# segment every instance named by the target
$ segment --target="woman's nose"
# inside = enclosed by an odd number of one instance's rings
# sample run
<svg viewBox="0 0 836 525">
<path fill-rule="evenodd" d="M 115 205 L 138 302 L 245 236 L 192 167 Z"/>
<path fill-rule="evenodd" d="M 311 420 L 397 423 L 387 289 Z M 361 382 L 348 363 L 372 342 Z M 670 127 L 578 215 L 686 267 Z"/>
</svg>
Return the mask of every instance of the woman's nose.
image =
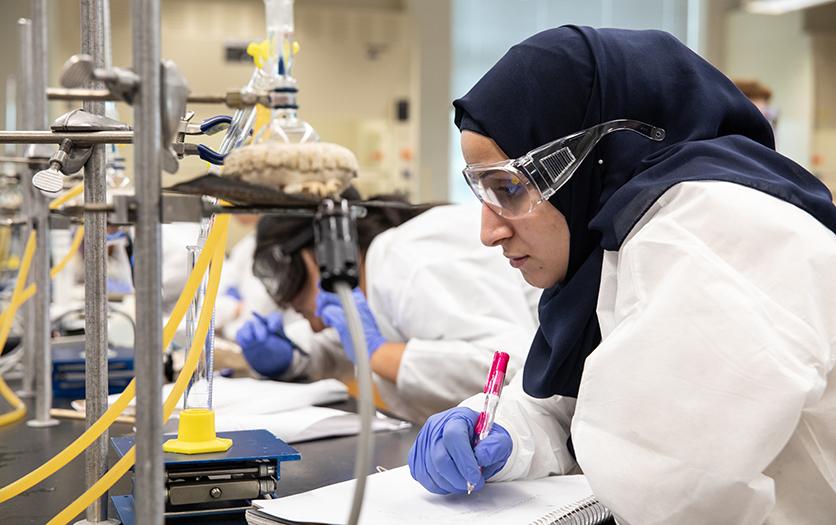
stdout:
<svg viewBox="0 0 836 525">
<path fill-rule="evenodd" d="M 513 236 L 513 230 L 508 221 L 504 219 L 492 210 L 486 205 L 482 203 L 480 239 L 483 245 L 491 247 L 501 244 L 505 240 Z"/>
</svg>

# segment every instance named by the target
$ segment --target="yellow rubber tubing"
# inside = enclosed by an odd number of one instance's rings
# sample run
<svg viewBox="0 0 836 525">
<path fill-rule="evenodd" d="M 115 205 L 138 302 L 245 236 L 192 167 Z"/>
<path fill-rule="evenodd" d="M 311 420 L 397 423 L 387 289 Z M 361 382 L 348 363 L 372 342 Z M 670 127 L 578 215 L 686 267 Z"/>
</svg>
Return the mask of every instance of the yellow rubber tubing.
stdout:
<svg viewBox="0 0 836 525">
<path fill-rule="evenodd" d="M 76 231 L 72 240 L 70 248 L 64 256 L 50 271 L 50 276 L 53 280 L 60 272 L 62 272 L 74 255 L 78 252 L 84 237 L 84 227 L 80 226 Z"/>
<path fill-rule="evenodd" d="M 83 226 L 77 229 L 68 252 L 50 271 L 50 276 L 54 279 L 67 265 L 73 256 L 77 253 L 83 239 L 84 230 Z M 49 210 L 56 210 L 69 200 L 79 195 L 83 192 L 83 183 L 79 183 L 65 193 L 49 203 Z M 23 290 L 23 291 L 16 301 L 13 295 L 10 306 L 7 310 L 13 307 L 18 307 L 24 303 L 36 293 L 36 286 L 34 283 Z M 3 312 L 0 316 L 5 316 L 7 312 Z M 0 323 L 3 323 L 3 317 L 0 317 Z M 31 232 L 30 237 L 36 233 Z"/>
<path fill-rule="evenodd" d="M 20 299 L 30 269 L 36 246 L 36 232 L 32 231 L 29 236 L 25 247 L 21 266 L 18 273 L 10 304 L 6 311 L 2 314 L 2 325 L 0 325 L 0 349 L 5 344 L 12 325 L 15 313 L 18 307 L 22 302 Z"/>
<path fill-rule="evenodd" d="M 84 232 L 84 227 L 80 226 L 76 231 L 72 240 L 69 251 L 64 256 L 50 271 L 50 276 L 53 280 L 64 269 L 72 258 L 78 251 L 83 240 Z M 69 200 L 77 196 L 83 192 L 83 183 L 79 183 L 62 195 L 50 202 L 49 207 L 50 210 L 55 210 Z M 35 294 L 37 289 L 36 285 L 33 283 L 26 287 L 16 301 L 13 295 L 9 309 L 16 308 L 23 304 Z M 7 313 L 3 312 L 0 316 L 0 324 Z"/>
<path fill-rule="evenodd" d="M 79 226 L 74 236 L 69 251 L 64 256 L 50 271 L 50 276 L 53 280 L 59 273 L 65 269 L 71 259 L 78 251 L 83 240 L 84 232 L 84 228 Z M 35 294 L 37 290 L 37 285 L 34 282 L 24 289 L 17 299 L 13 296 L 7 311 L 18 308 Z M 0 323 L 4 320 L 8 312 L 3 312 L 0 316 Z M 12 319 L 14 314 L 12 313 Z"/>
<path fill-rule="evenodd" d="M 50 277 L 54 279 L 60 272 L 64 270 L 72 258 L 79 250 L 83 240 L 84 234 L 84 227 L 80 226 L 76 231 L 72 240 L 71 245 L 69 250 L 56 265 L 51 268 L 50 273 Z M 32 282 L 24 291 L 21 298 L 21 302 L 24 302 L 33 296 L 37 290 L 37 285 Z"/>
<path fill-rule="evenodd" d="M 72 258 L 78 251 L 84 236 L 84 226 L 77 229 L 68 252 L 50 271 L 50 277 L 54 279 L 67 265 Z M 83 192 L 83 183 L 79 183 L 66 192 L 49 203 L 49 210 L 56 210 L 69 200 L 79 195 Z M 13 295 L 10 306 L 7 310 L 18 307 L 24 303 L 36 293 L 36 285 L 33 283 L 24 289 L 21 295 L 15 301 L 15 296 Z M 0 323 L 2 323 L 7 314 L 4 312 L 0 316 Z M 31 232 L 30 236 L 35 234 L 35 232 Z"/>
<path fill-rule="evenodd" d="M 51 201 L 48 206 L 50 210 L 57 210 L 64 204 L 68 201 L 84 192 L 83 182 L 73 187 L 63 194 L 56 198 Z"/>
<path fill-rule="evenodd" d="M 163 405 L 163 422 L 167 421 L 188 384 L 198 364 L 211 323 L 212 314 L 219 286 L 224 256 L 226 232 L 228 223 L 228 216 L 220 216 L 217 221 L 214 228 L 223 229 L 223 241 L 209 249 L 204 248 L 204 253 L 214 251 L 210 270 L 206 296 L 201 311 L 196 332 L 184 366 Z M 68 506 L 49 521 L 46 525 L 66 525 L 81 513 L 115 484 L 135 463 L 135 445 L 101 478 Z"/>
<path fill-rule="evenodd" d="M 0 378 L 0 395 L 8 401 L 13 408 L 14 409 L 4 414 L 0 415 L 0 426 L 3 426 L 14 423 L 25 417 L 26 413 L 26 408 L 24 404 L 8 386 L 1 376 Z"/>
<path fill-rule="evenodd" d="M 84 236 L 84 227 L 82 226 L 77 229 L 68 252 L 50 271 L 50 276 L 53 280 L 64 269 L 72 258 L 78 251 Z M 83 183 L 79 183 L 65 193 L 49 203 L 49 210 L 56 210 L 69 200 L 79 195 L 83 192 Z M 34 283 L 23 290 L 17 301 L 12 298 L 11 305 L 17 305 L 18 307 L 24 303 L 36 293 L 36 286 Z"/>
<path fill-rule="evenodd" d="M 36 233 L 31 231 L 25 246 L 22 263 L 17 276 L 10 306 L 3 314 L 0 323 L 0 350 L 4 347 L 10 331 L 16 311 L 20 303 L 19 297 L 26 282 L 36 246 Z M 0 395 L 8 401 L 14 410 L 0 416 L 0 426 L 13 423 L 23 418 L 26 413 L 26 407 L 0 376 Z"/>
<path fill-rule="evenodd" d="M 85 432 L 58 454 L 28 474 L 0 489 L 0 503 L 7 501 L 39 483 L 63 467 L 79 455 L 109 427 L 124 410 L 135 396 L 135 382 L 133 379 L 119 397 L 95 423 L 88 428 Z M 214 251 L 225 247 L 227 229 L 229 221 L 229 215 L 223 215 L 218 217 L 207 239 L 205 246 L 194 267 L 163 331 L 163 349 L 169 346 L 205 274 Z"/>
</svg>

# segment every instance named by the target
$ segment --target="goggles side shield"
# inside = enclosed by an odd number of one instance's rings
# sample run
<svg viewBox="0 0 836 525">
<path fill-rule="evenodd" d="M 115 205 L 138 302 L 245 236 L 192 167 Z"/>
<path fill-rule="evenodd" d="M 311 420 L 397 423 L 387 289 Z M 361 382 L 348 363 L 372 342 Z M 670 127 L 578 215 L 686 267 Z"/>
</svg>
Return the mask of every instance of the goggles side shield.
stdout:
<svg viewBox="0 0 836 525">
<path fill-rule="evenodd" d="M 532 150 L 520 158 L 496 163 L 472 165 L 466 167 L 463 172 L 467 182 L 480 201 L 502 216 L 514 217 L 526 214 L 536 205 L 554 195 L 571 177 L 601 138 L 612 132 L 625 130 L 634 132 L 654 141 L 662 141 L 665 136 L 665 130 L 636 120 L 620 119 L 606 122 L 548 143 Z"/>
</svg>

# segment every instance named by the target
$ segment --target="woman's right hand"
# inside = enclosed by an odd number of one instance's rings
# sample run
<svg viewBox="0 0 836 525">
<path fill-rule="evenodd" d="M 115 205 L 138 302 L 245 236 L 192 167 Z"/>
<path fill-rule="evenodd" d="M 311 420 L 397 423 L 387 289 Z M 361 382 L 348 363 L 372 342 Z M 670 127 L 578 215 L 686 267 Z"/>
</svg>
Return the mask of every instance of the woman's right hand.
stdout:
<svg viewBox="0 0 836 525">
<path fill-rule="evenodd" d="M 458 407 L 431 416 L 421 430 L 409 453 L 409 466 L 412 476 L 429 491 L 438 494 L 467 493 L 467 484 L 471 483 L 476 491 L 481 490 L 487 480 L 502 468 L 510 456 L 512 449 L 512 440 L 507 431 L 498 424 L 494 424 L 489 435 L 473 447 L 475 425 L 479 414 L 470 408 Z"/>
</svg>

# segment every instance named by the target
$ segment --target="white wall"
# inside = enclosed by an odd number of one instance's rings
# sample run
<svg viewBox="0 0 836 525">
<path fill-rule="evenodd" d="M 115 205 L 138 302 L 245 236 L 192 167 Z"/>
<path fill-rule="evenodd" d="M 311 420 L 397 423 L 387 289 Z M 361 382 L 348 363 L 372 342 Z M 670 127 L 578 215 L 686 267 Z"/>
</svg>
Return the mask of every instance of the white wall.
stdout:
<svg viewBox="0 0 836 525">
<path fill-rule="evenodd" d="M 451 53 L 451 0 L 408 0 L 407 4 L 414 42 L 412 50 L 412 96 L 417 136 L 415 140 L 417 158 L 415 162 L 417 194 L 422 201 L 443 201 L 448 199 L 449 137 L 447 109 L 450 103 Z"/>
<path fill-rule="evenodd" d="M 815 75 L 815 112 L 812 171 L 826 183 L 836 195 L 836 88 L 836 60 L 832 57 L 836 56 L 836 1 L 827 5 L 808 10 L 805 14 L 805 25 L 813 40 L 813 51 Z"/>
<path fill-rule="evenodd" d="M 731 78 L 754 78 L 770 87 L 773 92 L 772 103 L 780 112 L 776 133 L 776 144 L 779 151 L 809 170 L 811 164 L 814 118 L 814 67 L 811 38 L 804 30 L 804 13 L 800 11 L 778 16 L 750 14 L 739 10 L 730 12 L 726 20 L 726 45 L 723 72 Z"/>
<path fill-rule="evenodd" d="M 581 2 L 572 0 L 453 0 L 453 23 L 452 74 L 450 100 L 461 96 L 513 45 L 540 31 L 566 24 L 588 25 L 599 27 L 617 27 L 631 29 L 664 29 L 686 42 L 688 0 L 593 0 Z M 452 109 L 448 102 L 447 108 L 449 113 L 447 131 L 451 153 L 449 169 L 450 199 L 457 202 L 465 202 L 473 198 L 461 175 L 464 165 L 459 148 L 459 134 L 452 123 Z"/>
</svg>

